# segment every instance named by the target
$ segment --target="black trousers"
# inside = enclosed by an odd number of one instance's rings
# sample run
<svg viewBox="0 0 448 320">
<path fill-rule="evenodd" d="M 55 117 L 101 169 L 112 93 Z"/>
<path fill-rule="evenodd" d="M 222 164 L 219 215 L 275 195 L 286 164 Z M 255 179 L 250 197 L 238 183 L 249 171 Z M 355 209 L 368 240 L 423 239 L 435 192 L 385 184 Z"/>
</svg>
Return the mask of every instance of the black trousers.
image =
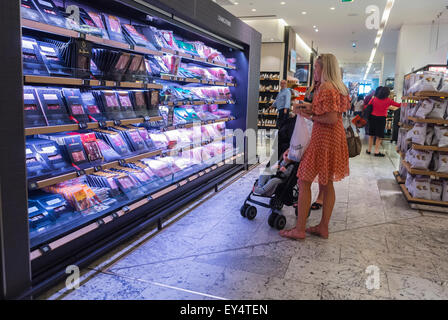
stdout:
<svg viewBox="0 0 448 320">
<path fill-rule="evenodd" d="M 280 130 L 288 119 L 289 119 L 289 110 L 285 114 L 285 109 L 281 109 L 280 111 L 279 109 L 279 113 L 277 121 L 277 128 Z"/>
</svg>

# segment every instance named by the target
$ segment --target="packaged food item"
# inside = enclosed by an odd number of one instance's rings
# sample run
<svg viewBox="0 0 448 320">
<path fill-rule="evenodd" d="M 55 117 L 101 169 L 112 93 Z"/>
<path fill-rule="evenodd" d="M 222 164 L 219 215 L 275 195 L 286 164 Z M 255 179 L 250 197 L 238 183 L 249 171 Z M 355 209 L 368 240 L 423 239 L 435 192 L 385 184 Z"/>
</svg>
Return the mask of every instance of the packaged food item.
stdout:
<svg viewBox="0 0 448 320">
<path fill-rule="evenodd" d="M 416 111 L 415 117 L 422 119 L 426 119 L 428 116 L 433 110 L 434 106 L 434 102 L 431 100 L 424 100 L 418 108 L 417 113 Z"/>
<path fill-rule="evenodd" d="M 428 118 L 433 119 L 444 119 L 445 115 L 447 109 L 448 101 L 444 100 L 446 101 L 434 100 L 435 99 L 431 100 L 431 101 L 433 105 L 433 109 L 432 111 L 428 116 Z"/>
<path fill-rule="evenodd" d="M 434 156 L 435 160 L 435 170 L 440 173 L 448 173 L 448 153 L 441 152 L 437 152 Z"/>
<path fill-rule="evenodd" d="M 81 95 L 83 103 L 85 107 L 85 110 L 89 118 L 92 122 L 103 121 L 105 120 L 105 118 L 102 114 L 98 105 L 97 101 L 92 93 L 93 92 L 87 91 L 89 92 L 83 92 Z"/>
<path fill-rule="evenodd" d="M 57 6 L 56 6 L 52 0 L 33 0 L 34 3 L 37 8 L 41 14 L 44 18 L 44 19 L 48 24 L 63 28 L 66 28 L 66 21 L 63 17 Z"/>
<path fill-rule="evenodd" d="M 121 158 L 121 156 L 111 147 L 101 139 L 97 139 L 97 143 L 102 155 L 103 155 L 104 159 L 106 162 L 110 162 L 115 161 Z"/>
<path fill-rule="evenodd" d="M 37 88 L 36 93 L 42 109 L 46 117 L 48 125 L 53 126 L 73 123 L 69 118 L 65 105 L 62 99 L 61 90 L 57 89 L 45 88 Z"/>
<path fill-rule="evenodd" d="M 149 135 L 150 137 L 157 149 L 159 149 L 163 150 L 168 148 L 169 143 L 167 138 L 165 134 L 161 133 L 150 133 Z"/>
<path fill-rule="evenodd" d="M 160 160 L 161 159 L 144 159 L 143 162 L 149 166 L 149 167 L 158 177 L 163 178 L 173 174 L 173 172 L 170 167 L 168 163 Z"/>
<path fill-rule="evenodd" d="M 438 142 L 438 147 L 448 147 L 448 127 L 440 126 L 435 126 L 435 134 L 437 138 L 436 138 Z"/>
<path fill-rule="evenodd" d="M 121 27 L 121 23 L 119 18 L 115 16 L 107 14 L 103 14 L 103 16 L 107 29 L 109 36 L 110 39 L 113 40 L 124 43 L 126 43 L 126 41 Z"/>
<path fill-rule="evenodd" d="M 32 0 L 21 0 L 21 14 L 22 18 L 39 22 L 45 22 L 44 18 L 40 13 L 35 5 Z"/>
<path fill-rule="evenodd" d="M 419 169 L 428 170 L 433 155 L 433 151 L 413 150 L 412 155 L 413 155 L 409 160 L 410 165 L 411 163 L 411 168 L 415 169 Z"/>
<path fill-rule="evenodd" d="M 140 46 L 145 47 L 152 50 L 157 50 L 157 48 L 150 42 L 148 40 L 143 34 L 139 32 L 135 26 L 128 24 L 123 24 L 123 30 L 125 35 L 130 43 L 136 46 Z"/>
<path fill-rule="evenodd" d="M 22 37 L 22 52 L 23 70 L 24 74 L 29 75 L 48 75 L 48 71 L 46 67 L 42 56 L 39 49 L 37 42 L 34 38 L 28 37 Z"/>
<path fill-rule="evenodd" d="M 423 91 L 437 91 L 443 76 L 443 75 L 444 74 L 435 72 L 426 71 L 421 74 L 418 75 L 418 79 L 415 83 L 409 90 L 410 93 L 422 92 Z"/>
<path fill-rule="evenodd" d="M 85 123 L 89 122 L 89 118 L 82 98 L 81 93 L 79 89 L 63 88 L 62 93 L 70 114 L 73 121 L 78 122 Z"/>
<path fill-rule="evenodd" d="M 413 186 L 412 190 L 413 192 L 412 196 L 415 198 L 422 199 L 431 200 L 430 178 L 428 177 L 422 177 L 418 176 L 414 178 L 413 182 Z"/>
<path fill-rule="evenodd" d="M 443 190 L 443 182 L 441 181 L 435 180 L 431 180 L 430 184 L 431 196 L 431 200 L 437 201 L 441 201 L 442 194 Z"/>
<path fill-rule="evenodd" d="M 411 137 L 413 143 L 421 145 L 424 145 L 426 140 L 427 132 L 427 124 L 425 123 L 415 123 L 414 127 L 409 133 L 408 137 Z"/>
<path fill-rule="evenodd" d="M 127 119 L 136 118 L 136 114 L 135 114 L 131 100 L 127 91 L 117 91 L 117 94 L 119 99 L 121 115 L 125 118 Z"/>
<path fill-rule="evenodd" d="M 432 145 L 432 142 L 434 137 L 435 131 L 434 132 L 434 127 L 428 125 L 427 128 L 426 132 L 425 145 L 430 146 Z"/>
<path fill-rule="evenodd" d="M 443 180 L 443 186 L 442 197 L 442 201 L 448 201 L 448 180 Z"/>
<path fill-rule="evenodd" d="M 26 128 L 35 127 L 42 127 L 47 125 L 45 117 L 43 113 L 35 91 L 33 87 L 24 86 L 24 119 Z"/>
</svg>

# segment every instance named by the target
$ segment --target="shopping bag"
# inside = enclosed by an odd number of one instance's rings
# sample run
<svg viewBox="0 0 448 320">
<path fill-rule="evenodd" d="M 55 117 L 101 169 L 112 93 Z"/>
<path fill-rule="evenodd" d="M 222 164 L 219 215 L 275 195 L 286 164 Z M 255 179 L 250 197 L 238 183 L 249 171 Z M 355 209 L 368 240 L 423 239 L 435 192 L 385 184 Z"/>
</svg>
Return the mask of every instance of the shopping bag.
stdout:
<svg viewBox="0 0 448 320">
<path fill-rule="evenodd" d="M 349 157 L 352 158 L 357 156 L 361 154 L 362 147 L 362 143 L 360 137 L 355 135 L 355 133 L 352 127 L 350 125 L 346 130 L 347 143 L 348 145 Z"/>
<path fill-rule="evenodd" d="M 366 119 L 363 118 L 359 115 L 357 115 L 352 121 L 352 122 L 356 127 L 357 128 L 362 128 L 366 126 L 367 124 L 367 123 Z"/>
<path fill-rule="evenodd" d="M 296 122 L 290 144 L 290 147 L 288 157 L 291 161 L 298 162 L 300 161 L 310 142 L 311 136 L 311 132 L 309 127 L 307 123 L 303 117 L 298 114 L 296 118 Z"/>
</svg>

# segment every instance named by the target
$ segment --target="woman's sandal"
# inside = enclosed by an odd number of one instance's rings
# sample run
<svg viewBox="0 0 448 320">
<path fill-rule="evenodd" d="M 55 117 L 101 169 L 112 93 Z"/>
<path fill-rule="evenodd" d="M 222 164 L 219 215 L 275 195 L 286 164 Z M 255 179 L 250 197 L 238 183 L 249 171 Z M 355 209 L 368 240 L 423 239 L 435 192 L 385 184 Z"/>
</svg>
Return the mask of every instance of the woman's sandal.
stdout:
<svg viewBox="0 0 448 320">
<path fill-rule="evenodd" d="M 306 234 L 302 235 L 304 236 L 297 235 L 298 232 L 297 231 L 294 227 L 293 229 L 287 230 L 281 230 L 279 233 L 280 236 L 283 237 L 295 240 L 303 240 L 306 238 Z"/>
<path fill-rule="evenodd" d="M 320 210 L 322 208 L 322 204 L 315 202 L 311 205 L 311 210 Z"/>
<path fill-rule="evenodd" d="M 322 235 L 319 229 L 319 226 L 313 226 L 315 227 L 310 227 L 306 229 L 306 232 L 316 236 L 318 236 L 324 239 L 328 239 L 328 234 L 326 235 Z"/>
</svg>

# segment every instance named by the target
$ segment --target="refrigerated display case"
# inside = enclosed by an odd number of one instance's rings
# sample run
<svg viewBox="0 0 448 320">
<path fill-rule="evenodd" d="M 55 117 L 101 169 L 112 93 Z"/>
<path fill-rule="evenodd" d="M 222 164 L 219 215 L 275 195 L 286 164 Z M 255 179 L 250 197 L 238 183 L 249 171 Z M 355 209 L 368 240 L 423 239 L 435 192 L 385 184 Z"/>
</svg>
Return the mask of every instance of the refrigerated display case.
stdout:
<svg viewBox="0 0 448 320">
<path fill-rule="evenodd" d="M 2 127 L 3 138 L 2 149 L 13 156 L 3 158 L 1 187 L 2 225 L 2 277 L 5 281 L 3 297 L 29 296 L 38 293 L 62 278 L 68 265 L 83 266 L 152 223 L 163 228 L 163 218 L 202 193 L 214 187 L 237 172 L 245 169 L 254 156 L 246 143 L 237 143 L 233 130 L 256 129 L 261 35 L 211 1 L 193 0 L 196 4 L 186 10 L 183 1 L 142 1 L 124 0 L 104 1 L 21 0 L 0 4 L 2 11 L 11 13 L 7 20 L 9 29 L 0 33 L 3 43 L 10 46 L 6 57 L 10 63 L 4 65 L 4 72 L 0 77 L 0 102 L 8 101 L 9 109 L 2 108 L 2 118 L 11 120 Z M 21 280 L 13 272 L 13 263 L 19 266 Z"/>
</svg>

